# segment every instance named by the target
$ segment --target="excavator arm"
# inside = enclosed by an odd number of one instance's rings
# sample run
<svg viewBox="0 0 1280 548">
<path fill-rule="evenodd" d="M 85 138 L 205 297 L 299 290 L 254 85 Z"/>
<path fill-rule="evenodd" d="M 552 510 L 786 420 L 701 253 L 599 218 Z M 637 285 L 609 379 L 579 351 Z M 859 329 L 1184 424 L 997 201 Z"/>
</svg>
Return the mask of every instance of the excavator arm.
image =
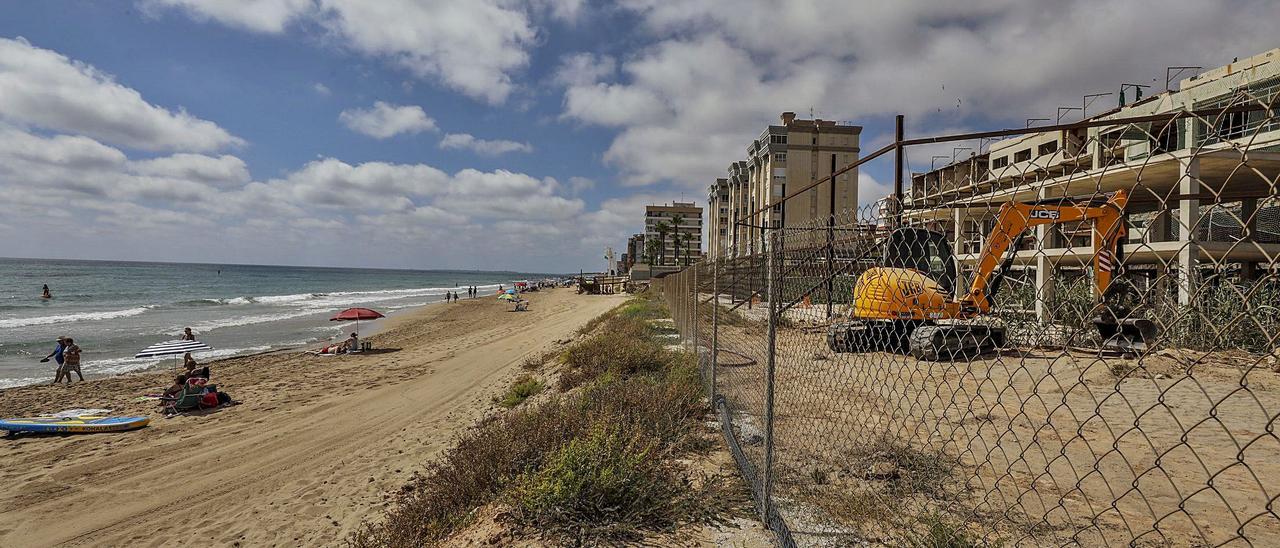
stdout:
<svg viewBox="0 0 1280 548">
<path fill-rule="evenodd" d="M 999 284 L 999 277 L 1003 275 L 1012 261 L 1016 241 L 1022 238 L 1027 230 L 1036 226 L 1083 221 L 1093 221 L 1092 237 L 1095 296 L 1103 295 L 1111 283 L 1114 270 L 1120 263 L 1122 248 L 1119 243 L 1126 231 L 1123 215 L 1128 197 L 1122 189 L 1103 200 L 1074 201 L 1068 198 L 1030 203 L 1005 203 L 1000 209 L 995 226 L 987 239 L 979 259 L 976 272 L 969 290 L 959 301 L 962 315 L 969 316 L 988 313 L 993 304 L 991 300 Z"/>
</svg>

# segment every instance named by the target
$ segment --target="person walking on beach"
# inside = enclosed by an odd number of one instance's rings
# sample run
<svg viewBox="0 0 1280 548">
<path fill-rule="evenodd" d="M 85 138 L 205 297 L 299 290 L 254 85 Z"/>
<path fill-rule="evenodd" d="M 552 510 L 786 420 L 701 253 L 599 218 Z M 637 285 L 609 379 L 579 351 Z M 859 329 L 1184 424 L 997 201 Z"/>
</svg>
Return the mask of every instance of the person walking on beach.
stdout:
<svg viewBox="0 0 1280 548">
<path fill-rule="evenodd" d="M 180 337 L 180 340 L 185 341 L 195 341 L 196 339 L 195 335 L 190 327 L 186 327 Z"/>
<path fill-rule="evenodd" d="M 60 382 L 63 375 L 64 354 L 65 348 L 64 343 L 65 337 L 59 336 L 56 340 L 55 350 L 39 361 L 46 364 L 52 358 L 56 361 L 57 367 L 54 384 Z"/>
<path fill-rule="evenodd" d="M 81 350 L 79 346 L 75 344 L 72 338 L 65 338 L 64 363 L 61 374 L 65 375 L 67 384 L 72 383 L 71 374 L 73 371 L 82 383 L 84 380 L 80 367 L 81 355 Z"/>
</svg>

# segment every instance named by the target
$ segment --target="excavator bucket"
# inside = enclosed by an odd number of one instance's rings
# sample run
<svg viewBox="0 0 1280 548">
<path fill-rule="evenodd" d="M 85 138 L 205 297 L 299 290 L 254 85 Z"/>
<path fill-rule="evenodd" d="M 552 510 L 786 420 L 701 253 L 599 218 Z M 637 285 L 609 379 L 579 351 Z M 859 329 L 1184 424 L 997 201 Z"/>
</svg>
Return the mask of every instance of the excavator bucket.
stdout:
<svg viewBox="0 0 1280 548">
<path fill-rule="evenodd" d="M 1103 339 L 1102 349 L 1118 351 L 1128 354 L 1139 354 L 1148 350 L 1148 345 L 1155 340 L 1159 330 L 1153 321 L 1141 318 L 1114 319 L 1103 316 L 1094 319 L 1094 323 Z"/>
</svg>

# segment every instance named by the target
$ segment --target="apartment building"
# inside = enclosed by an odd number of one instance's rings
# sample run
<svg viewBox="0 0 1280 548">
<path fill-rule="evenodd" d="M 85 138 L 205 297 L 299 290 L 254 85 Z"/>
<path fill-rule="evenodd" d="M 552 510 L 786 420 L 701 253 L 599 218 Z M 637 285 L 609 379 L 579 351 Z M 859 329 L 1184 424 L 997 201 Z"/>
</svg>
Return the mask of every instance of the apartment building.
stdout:
<svg viewBox="0 0 1280 548">
<path fill-rule="evenodd" d="M 674 202 L 664 205 L 646 205 L 644 239 L 646 243 L 651 241 L 658 242 L 657 253 L 653 265 L 660 266 L 682 267 L 695 262 L 702 257 L 702 243 L 703 209 L 692 202 Z M 666 231 L 659 230 L 665 227 Z"/>
<path fill-rule="evenodd" d="M 728 224 L 729 232 L 726 238 L 718 248 L 722 252 L 719 256 L 737 256 L 741 254 L 740 250 L 744 249 L 749 236 L 746 220 L 751 212 L 750 205 L 754 199 L 749 187 L 750 165 L 747 161 L 737 161 L 730 164 L 726 181 L 729 191 L 728 207 L 729 205 Z"/>
<path fill-rule="evenodd" d="M 708 244 L 707 254 L 712 257 L 720 257 L 730 238 L 731 209 L 729 183 L 727 178 L 720 178 L 708 188 L 707 227 L 706 240 Z"/>
<path fill-rule="evenodd" d="M 797 119 L 794 112 L 783 112 L 780 117 L 780 124 L 767 126 L 747 148 L 747 160 L 730 163 L 727 178 L 718 180 L 709 190 L 709 198 L 714 195 L 718 206 L 712 209 L 714 222 L 724 221 L 724 232 L 716 225 L 709 234 L 710 248 L 716 257 L 733 257 L 749 255 L 764 248 L 764 228 L 809 225 L 836 212 L 851 210 L 858 206 L 857 169 L 836 177 L 833 198 L 831 182 L 819 185 L 783 202 L 783 198 L 827 176 L 858 158 L 861 127 L 818 119 L 811 120 Z"/>
<path fill-rule="evenodd" d="M 1246 279 L 1258 277 L 1260 268 L 1273 270 L 1280 253 L 1280 207 L 1274 186 L 1280 178 L 1280 117 L 1275 109 L 1280 91 L 1280 49 L 1275 49 L 1183 79 L 1176 88 L 1090 118 L 1097 121 L 1242 105 L 1255 105 L 1271 109 L 1226 113 L 1220 116 L 1030 133 L 993 143 L 987 151 L 926 172 L 913 174 L 910 191 L 904 197 L 907 222 L 953 233 L 958 260 L 972 269 L 1002 203 L 1129 191 L 1128 236 L 1124 251 L 1130 270 L 1158 279 L 1175 279 L 1178 302 L 1191 303 L 1198 278 L 1207 270 L 1227 271 Z M 1094 255 L 1088 223 L 1039 227 L 1014 255 L 1015 268 L 1034 270 L 1036 289 L 1042 296 L 1052 295 L 1054 274 L 1065 269 L 1084 270 Z M 1044 316 L 1044 299 L 1037 299 L 1037 312 Z"/>
<path fill-rule="evenodd" d="M 627 268 L 622 271 L 631 270 L 631 266 L 639 262 L 648 262 L 649 258 L 645 256 L 644 239 L 644 234 L 631 234 L 631 238 L 627 238 Z"/>
</svg>

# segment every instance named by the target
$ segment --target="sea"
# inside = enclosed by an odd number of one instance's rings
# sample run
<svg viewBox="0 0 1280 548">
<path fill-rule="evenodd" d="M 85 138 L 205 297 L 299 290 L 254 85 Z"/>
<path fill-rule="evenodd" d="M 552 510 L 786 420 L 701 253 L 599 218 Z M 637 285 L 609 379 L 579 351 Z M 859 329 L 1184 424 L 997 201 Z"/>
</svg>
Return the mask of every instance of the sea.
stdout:
<svg viewBox="0 0 1280 548">
<path fill-rule="evenodd" d="M 467 286 L 477 286 L 487 299 L 502 285 L 510 288 L 513 281 L 556 277 L 548 274 L 511 272 L 374 269 L 0 258 L 0 388 L 52 381 L 55 370 L 53 361 L 41 364 L 39 360 L 53 350 L 57 336 L 72 337 L 82 349 L 82 369 L 86 377 L 102 377 L 155 367 L 174 360 L 132 357 L 147 346 L 176 338 L 185 327 L 191 327 L 199 340 L 212 348 L 192 354 L 200 361 L 310 345 L 342 337 L 355 327 L 353 323 L 328 321 L 336 312 L 351 307 L 367 307 L 386 314 L 443 301 L 445 293 L 458 290 L 465 299 Z M 369 334 L 379 321 L 360 323 L 361 334 Z M 54 298 L 41 299 L 41 289 L 47 283 Z"/>
</svg>

